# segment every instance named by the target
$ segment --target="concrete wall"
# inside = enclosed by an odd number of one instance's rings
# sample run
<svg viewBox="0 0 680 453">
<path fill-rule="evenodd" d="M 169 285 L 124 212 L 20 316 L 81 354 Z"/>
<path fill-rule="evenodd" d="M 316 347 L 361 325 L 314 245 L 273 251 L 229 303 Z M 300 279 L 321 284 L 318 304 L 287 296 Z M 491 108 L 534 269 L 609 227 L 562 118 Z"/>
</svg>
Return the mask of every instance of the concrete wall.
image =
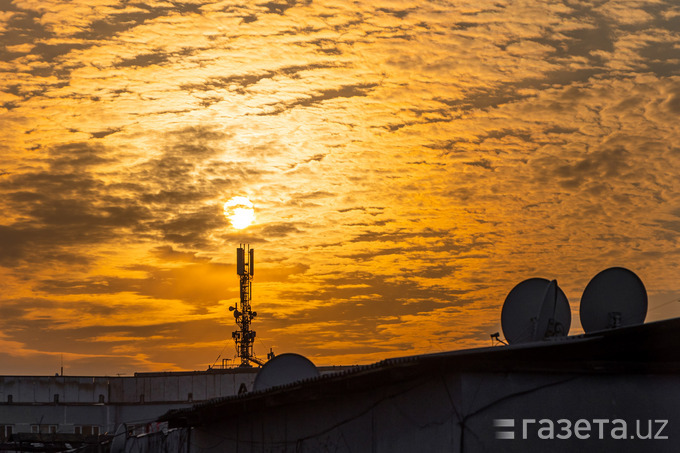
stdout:
<svg viewBox="0 0 680 453">
<path fill-rule="evenodd" d="M 74 433 L 76 426 L 97 426 L 100 433 L 114 433 L 123 424 L 143 425 L 154 420 L 169 410 L 186 407 L 194 403 L 236 394 L 243 383 L 251 390 L 258 368 L 202 372 L 142 374 L 131 377 L 0 376 L 0 425 L 9 425 L 13 433 L 31 432 L 33 426 L 44 429 L 55 426 L 58 433 Z M 11 402 L 7 401 L 11 394 Z M 57 394 L 58 402 L 54 402 Z"/>
<path fill-rule="evenodd" d="M 179 402 L 202 401 L 218 397 L 236 394 L 242 383 L 251 391 L 257 369 L 247 371 L 200 373 L 171 373 L 155 375 L 142 375 L 131 377 L 80 377 L 58 376 L 51 377 L 35 376 L 0 376 L 0 404 L 11 402 L 15 403 L 55 403 L 55 395 L 58 403 L 96 404 L 101 402 L 110 403 L 127 403 L 136 404 L 141 402 L 142 397 L 144 402 Z"/>
<path fill-rule="evenodd" d="M 676 452 L 680 436 L 680 377 L 670 375 L 497 374 L 493 373 L 467 374 L 444 373 L 419 380 L 384 386 L 369 392 L 355 392 L 251 412 L 194 428 L 191 435 L 191 452 L 299 452 L 332 451 L 408 452 L 419 451 L 479 452 L 488 451 L 519 452 L 535 451 L 572 452 L 624 451 L 629 452 Z M 624 435 L 621 429 L 621 420 L 628 426 Z M 500 419 L 503 426 L 494 426 Z M 649 436 L 651 426 L 651 439 L 639 438 Z"/>
<path fill-rule="evenodd" d="M 129 404 L 150 403 L 181 403 L 203 401 L 215 398 L 237 394 L 242 384 L 251 391 L 258 368 L 246 369 L 232 369 L 202 372 L 156 373 L 142 373 L 129 377 L 84 377 L 62 376 L 0 376 L 0 405 L 7 403 L 33 403 L 54 404 L 56 395 L 59 404 Z M 343 370 L 348 367 L 327 367 L 320 369 L 321 374 L 331 373 Z"/>
<path fill-rule="evenodd" d="M 181 402 L 202 401 L 219 397 L 237 394 L 241 384 L 245 384 L 247 389 L 251 390 L 257 369 L 250 372 L 218 373 L 206 373 L 148 376 L 141 376 L 122 378 L 112 378 L 110 382 L 110 403 L 128 403 L 133 404 L 140 403 L 143 397 L 144 402 Z"/>
<path fill-rule="evenodd" d="M 101 395 L 107 398 L 108 392 L 109 378 L 101 377 L 65 377 L 61 376 L 47 377 L 21 376 L 0 376 L 0 403 L 7 403 L 10 398 L 13 402 L 40 403 L 53 403 L 56 394 L 60 402 L 83 403 L 91 403 L 98 402 Z"/>
</svg>

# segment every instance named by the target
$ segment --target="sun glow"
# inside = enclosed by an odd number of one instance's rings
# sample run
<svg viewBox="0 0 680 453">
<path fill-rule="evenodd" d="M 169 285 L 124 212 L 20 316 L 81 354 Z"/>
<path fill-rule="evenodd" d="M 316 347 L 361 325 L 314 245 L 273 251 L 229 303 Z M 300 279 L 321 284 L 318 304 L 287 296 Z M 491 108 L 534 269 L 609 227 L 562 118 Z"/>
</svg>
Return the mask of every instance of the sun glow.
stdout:
<svg viewBox="0 0 680 453">
<path fill-rule="evenodd" d="M 235 196 L 224 204 L 224 215 L 228 218 L 235 229 L 242 229 L 247 227 L 253 223 L 255 219 L 254 209 L 254 205 L 248 198 L 240 196 Z"/>
</svg>

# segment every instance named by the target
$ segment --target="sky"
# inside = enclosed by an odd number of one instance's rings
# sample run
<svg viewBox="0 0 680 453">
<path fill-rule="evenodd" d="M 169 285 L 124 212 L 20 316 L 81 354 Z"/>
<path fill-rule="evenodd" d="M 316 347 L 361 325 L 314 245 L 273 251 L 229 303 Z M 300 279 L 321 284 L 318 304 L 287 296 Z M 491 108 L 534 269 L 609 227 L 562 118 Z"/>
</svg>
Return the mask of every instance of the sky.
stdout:
<svg viewBox="0 0 680 453">
<path fill-rule="evenodd" d="M 236 355 L 231 333 L 237 327 L 228 308 L 239 300 L 235 250 L 242 242 L 256 250 L 253 294 L 255 354 L 296 352 L 321 365 L 363 364 L 394 357 L 491 345 L 489 335 L 500 330 L 500 311 L 507 293 L 518 283 L 532 277 L 556 279 L 570 301 L 573 334 L 582 333 L 578 313 L 582 291 L 596 272 L 617 265 L 638 273 L 650 296 L 647 322 L 680 316 L 680 120 L 680 4 L 670 0 L 472 0 L 313 0 L 231 1 L 1 0 L 0 21 L 0 374 L 49 374 L 94 375 L 130 374 L 139 371 L 201 370 Z M 255 222 L 237 230 L 224 215 L 223 204 L 234 197 L 245 197 L 253 204 Z"/>
</svg>

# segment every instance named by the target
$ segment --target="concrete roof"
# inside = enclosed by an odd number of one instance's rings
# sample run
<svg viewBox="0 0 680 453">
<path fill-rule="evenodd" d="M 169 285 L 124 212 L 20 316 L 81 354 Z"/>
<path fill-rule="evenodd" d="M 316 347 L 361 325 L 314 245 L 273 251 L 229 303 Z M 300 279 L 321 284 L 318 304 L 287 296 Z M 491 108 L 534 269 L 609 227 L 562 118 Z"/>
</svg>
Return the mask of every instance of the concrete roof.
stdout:
<svg viewBox="0 0 680 453">
<path fill-rule="evenodd" d="M 411 356 L 389 359 L 369 365 L 352 367 L 343 371 L 260 391 L 216 399 L 195 405 L 190 408 L 169 411 L 158 420 L 168 421 L 171 426 L 198 426 L 206 422 L 228 417 L 243 411 L 253 410 L 364 391 L 390 383 L 414 380 L 433 372 L 556 373 L 615 374 L 628 373 L 678 374 L 680 369 L 680 318 L 546 341 L 516 345 L 469 349 L 433 354 Z"/>
</svg>

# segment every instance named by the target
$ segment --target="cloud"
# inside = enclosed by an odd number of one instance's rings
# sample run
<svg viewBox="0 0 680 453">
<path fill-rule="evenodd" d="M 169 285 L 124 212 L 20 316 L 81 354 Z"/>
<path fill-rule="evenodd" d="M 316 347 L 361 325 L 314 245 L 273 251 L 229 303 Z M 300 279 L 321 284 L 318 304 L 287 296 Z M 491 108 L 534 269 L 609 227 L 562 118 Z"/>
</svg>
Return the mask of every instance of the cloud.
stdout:
<svg viewBox="0 0 680 453">
<path fill-rule="evenodd" d="M 286 110 L 298 107 L 312 107 L 324 102 L 338 99 L 358 97 L 364 97 L 378 84 L 359 84 L 357 85 L 348 85 L 337 88 L 325 89 L 318 93 L 314 93 L 303 98 L 285 102 L 272 104 L 265 106 L 265 111 L 261 115 L 277 115 Z"/>
<path fill-rule="evenodd" d="M 623 149 L 606 149 L 597 152 L 593 152 L 584 157 L 577 162 L 570 164 L 558 166 L 554 171 L 555 175 L 559 178 L 563 180 L 562 184 L 566 187 L 577 187 L 583 184 L 584 181 L 589 180 L 617 179 L 623 176 L 623 172 L 627 173 L 631 170 L 630 166 L 626 163 L 627 152 Z"/>
<path fill-rule="evenodd" d="M 174 250 L 172 246 L 157 246 L 150 252 L 160 259 L 164 261 L 194 262 L 199 261 L 203 261 L 208 260 L 205 258 L 197 257 L 195 252 L 185 252 Z"/>
<path fill-rule="evenodd" d="M 213 91 L 221 89 L 234 89 L 241 93 L 245 93 L 248 88 L 256 85 L 262 81 L 266 81 L 274 78 L 278 76 L 288 77 L 292 79 L 298 79 L 302 77 L 305 72 L 326 69 L 339 68 L 343 65 L 333 62 L 314 63 L 306 65 L 293 65 L 280 67 L 275 70 L 262 71 L 254 74 L 238 75 L 223 77 L 212 77 L 200 84 L 183 84 L 180 88 L 190 91 Z"/>
<path fill-rule="evenodd" d="M 294 224 L 286 223 L 279 223 L 275 224 L 269 224 L 264 226 L 260 231 L 263 236 L 270 238 L 274 237 L 275 238 L 284 237 L 292 233 L 300 233 L 300 231 Z"/>
<path fill-rule="evenodd" d="M 178 369 L 211 362 L 235 328 L 226 308 L 238 299 L 233 250 L 237 244 L 251 243 L 259 256 L 254 289 L 258 336 L 280 351 L 299 349 L 327 363 L 369 361 L 391 356 L 486 344 L 508 289 L 532 275 L 557 279 L 575 301 L 588 277 L 610 265 L 629 266 L 639 272 L 652 294 L 680 293 L 676 275 L 679 143 L 678 11 L 671 5 L 633 1 L 590 4 L 569 2 L 477 3 L 304 1 L 100 3 L 22 0 L 12 2 L 0 16 L 0 68 L 5 80 L 0 96 L 4 132 L 0 164 L 0 268 L 4 342 L 19 353 L 2 357 L 15 367 L 36 370 L 24 357 L 50 361 L 63 350 L 76 370 Z M 234 196 L 247 196 L 255 205 L 256 223 L 244 230 L 233 230 L 222 216 L 222 203 Z"/>
<path fill-rule="evenodd" d="M 124 228 L 134 229 L 141 221 L 148 218 L 148 210 L 134 201 L 115 196 L 104 196 L 107 186 L 95 178 L 86 168 L 106 162 L 90 149 L 81 147 L 68 147 L 68 157 L 56 157 L 49 160 L 51 171 L 14 174 L 0 182 L 0 189 L 3 193 L 10 223 L 2 226 L 3 233 L 0 237 L 3 261 L 7 265 L 23 259 L 35 262 L 51 262 L 61 256 L 75 258 L 78 254 L 68 250 L 71 246 L 97 243 L 117 237 L 117 229 Z"/>
</svg>

